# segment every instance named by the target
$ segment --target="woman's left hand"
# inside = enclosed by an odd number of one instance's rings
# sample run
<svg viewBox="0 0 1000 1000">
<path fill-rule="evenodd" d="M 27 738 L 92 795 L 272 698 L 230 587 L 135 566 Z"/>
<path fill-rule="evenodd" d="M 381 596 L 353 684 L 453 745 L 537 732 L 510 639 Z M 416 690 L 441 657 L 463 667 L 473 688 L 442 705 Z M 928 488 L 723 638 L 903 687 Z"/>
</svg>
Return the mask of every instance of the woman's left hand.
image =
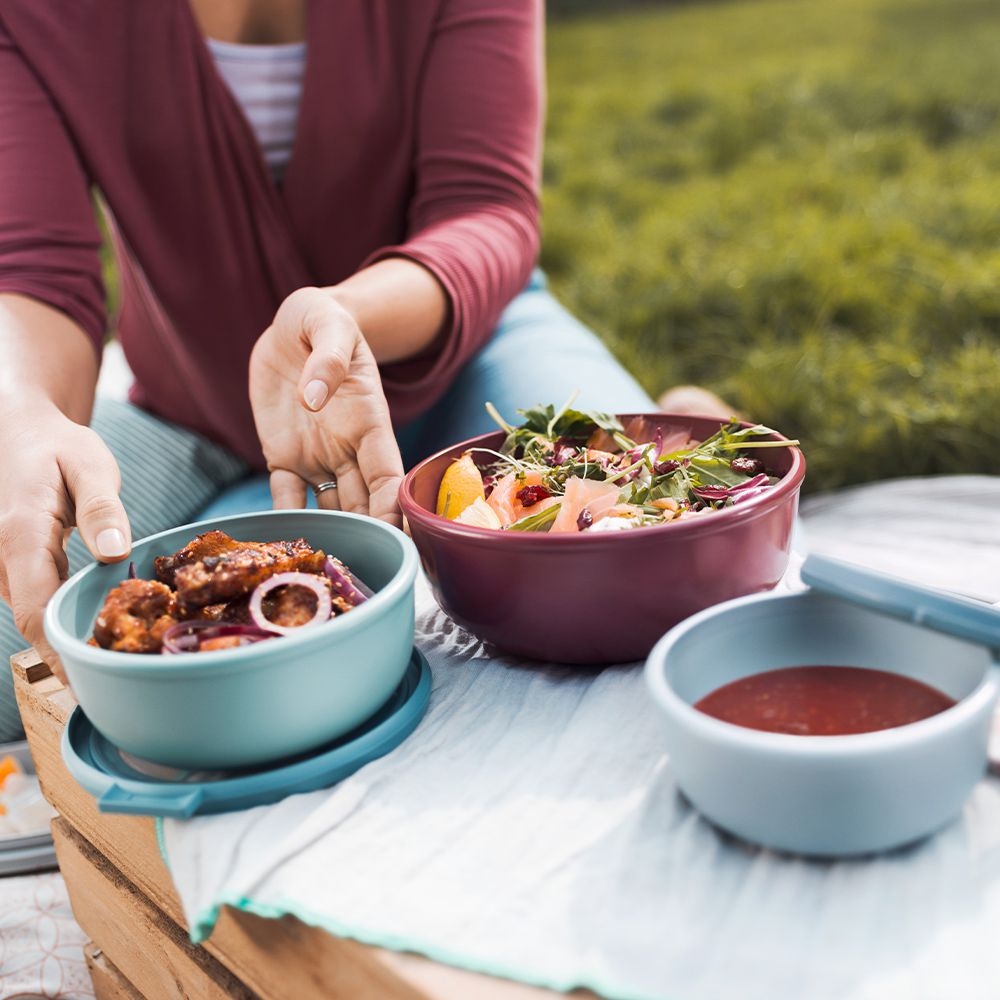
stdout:
<svg viewBox="0 0 1000 1000">
<path fill-rule="evenodd" d="M 271 477 L 271 494 L 276 508 L 305 507 L 307 489 L 327 481 L 338 485 L 317 495 L 321 507 L 369 514 L 402 527 L 402 519 L 396 498 L 404 471 L 375 359 L 354 317 L 328 293 L 318 288 L 302 288 L 291 294 L 280 307 L 272 323 L 255 344 L 250 361 L 249 391 L 257 430 Z"/>
</svg>

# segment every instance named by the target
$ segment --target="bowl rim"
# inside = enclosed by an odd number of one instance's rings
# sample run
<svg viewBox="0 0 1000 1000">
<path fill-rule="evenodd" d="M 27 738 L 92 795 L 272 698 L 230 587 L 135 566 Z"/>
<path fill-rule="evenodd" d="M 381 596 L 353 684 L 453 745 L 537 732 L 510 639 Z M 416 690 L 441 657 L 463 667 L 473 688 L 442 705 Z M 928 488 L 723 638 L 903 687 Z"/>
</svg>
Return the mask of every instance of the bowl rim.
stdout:
<svg viewBox="0 0 1000 1000">
<path fill-rule="evenodd" d="M 63 583 L 47 604 L 44 615 L 44 630 L 47 639 L 60 657 L 65 652 L 74 659 L 71 667 L 81 664 L 122 675 L 139 673 L 147 677 L 168 672 L 171 677 L 192 672 L 206 676 L 210 668 L 227 669 L 237 663 L 245 670 L 266 660 L 276 653 L 270 643 L 257 643 L 247 646 L 203 652 L 193 655 L 179 654 L 167 657 L 116 651 L 90 645 L 64 628 L 59 620 L 61 606 L 71 592 L 90 574 L 107 565 L 127 565 L 127 559 L 117 564 L 90 563 Z M 384 533 L 400 545 L 401 563 L 388 582 L 349 615 L 336 619 L 337 635 L 348 635 L 364 628 L 413 587 L 420 558 L 412 540 L 397 528 L 376 518 L 350 512 L 302 508 L 247 512 L 187 523 L 141 538 L 133 543 L 133 547 L 149 545 L 166 536 L 190 530 L 197 534 L 209 529 L 237 525 L 252 518 L 280 519 L 292 515 L 325 520 L 331 518 L 362 523 Z M 326 622 L 301 634 L 282 635 L 281 652 L 293 652 L 329 639 L 331 622 Z"/>
<path fill-rule="evenodd" d="M 764 593 L 735 598 L 699 612 L 670 629 L 650 651 L 643 669 L 648 690 L 659 709 L 679 725 L 701 737 L 723 744 L 733 751 L 747 751 L 784 757 L 794 756 L 834 759 L 858 755 L 866 757 L 895 753 L 960 728 L 989 707 L 996 698 L 1000 684 L 1000 662 L 988 665 L 976 687 L 952 706 L 932 716 L 900 726 L 865 733 L 834 735 L 800 735 L 762 731 L 718 719 L 698 710 L 678 695 L 667 680 L 665 666 L 670 649 L 687 633 L 736 608 L 764 602 L 799 600 L 815 596 L 837 601 L 832 595 L 820 595 L 808 588 L 781 594 Z"/>
<path fill-rule="evenodd" d="M 728 528 L 743 521 L 751 521 L 779 506 L 799 490 L 806 471 L 805 458 L 800 446 L 789 444 L 788 449 L 792 454 L 792 466 L 771 489 L 742 503 L 713 512 L 710 516 L 683 519 L 659 525 L 648 525 L 637 531 L 583 533 L 512 532 L 461 524 L 444 518 L 418 504 L 413 495 L 413 484 L 424 469 L 433 462 L 459 449 L 468 450 L 503 432 L 500 428 L 445 447 L 423 459 L 406 473 L 399 489 L 399 502 L 407 521 L 415 521 L 430 532 L 447 537 L 459 537 L 488 544 L 512 544 L 502 539 L 520 539 L 534 546 L 539 544 L 555 547 L 562 545 L 586 546 L 633 544 L 647 544 L 653 533 L 684 531 L 688 534 L 707 534 Z M 678 414 L 651 411 L 644 413 L 615 414 L 622 421 L 640 417 L 673 419 L 679 422 L 686 420 L 706 420 L 724 425 L 725 419 L 695 414 Z M 782 434 L 776 431 L 768 439 L 791 441 Z M 739 420 L 741 426 L 755 426 L 751 421 Z"/>
</svg>

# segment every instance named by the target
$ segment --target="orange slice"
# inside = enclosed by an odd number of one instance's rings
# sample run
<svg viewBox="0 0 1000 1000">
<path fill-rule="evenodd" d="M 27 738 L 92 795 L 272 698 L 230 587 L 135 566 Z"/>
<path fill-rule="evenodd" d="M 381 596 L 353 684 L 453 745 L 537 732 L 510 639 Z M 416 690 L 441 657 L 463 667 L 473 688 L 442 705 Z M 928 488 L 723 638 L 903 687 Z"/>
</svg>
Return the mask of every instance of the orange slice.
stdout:
<svg viewBox="0 0 1000 1000">
<path fill-rule="evenodd" d="M 457 516 L 453 519 L 456 523 L 485 528 L 500 530 L 503 526 L 501 521 L 495 510 L 482 497 L 478 497 Z"/>
<path fill-rule="evenodd" d="M 485 494 L 482 476 L 471 456 L 467 452 L 449 465 L 442 478 L 437 498 L 436 513 L 449 519 L 455 520 L 478 499 L 485 502 Z"/>
</svg>

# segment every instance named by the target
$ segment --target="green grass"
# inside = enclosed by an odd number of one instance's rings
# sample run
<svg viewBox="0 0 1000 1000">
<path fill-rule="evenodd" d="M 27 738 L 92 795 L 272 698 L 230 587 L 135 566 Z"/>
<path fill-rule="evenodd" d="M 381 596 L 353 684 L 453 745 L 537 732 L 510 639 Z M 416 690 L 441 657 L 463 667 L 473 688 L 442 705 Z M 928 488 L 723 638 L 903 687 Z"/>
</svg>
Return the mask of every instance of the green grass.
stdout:
<svg viewBox="0 0 1000 1000">
<path fill-rule="evenodd" d="M 654 396 L 674 382 L 698 381 L 725 395 L 741 411 L 804 440 L 811 490 L 894 476 L 970 472 L 1000 473 L 1000 22 L 996 0 L 754 0 L 680 5 L 630 5 L 564 0 L 548 24 L 549 109 L 545 163 L 543 263 L 561 300 L 601 335 Z"/>
</svg>

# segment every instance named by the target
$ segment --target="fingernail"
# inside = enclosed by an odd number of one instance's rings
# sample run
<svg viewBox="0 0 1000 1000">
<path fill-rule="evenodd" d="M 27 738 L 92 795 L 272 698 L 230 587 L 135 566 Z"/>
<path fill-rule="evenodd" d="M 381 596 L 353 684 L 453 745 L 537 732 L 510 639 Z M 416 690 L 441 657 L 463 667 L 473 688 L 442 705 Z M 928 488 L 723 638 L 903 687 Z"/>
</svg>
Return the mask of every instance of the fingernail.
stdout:
<svg viewBox="0 0 1000 1000">
<path fill-rule="evenodd" d="M 304 398 L 309 408 L 315 411 L 319 409 L 327 399 L 328 391 L 327 385 L 322 380 L 312 380 L 306 386 L 304 392 Z"/>
<path fill-rule="evenodd" d="M 101 531 L 97 534 L 95 542 L 99 558 L 115 558 L 125 555 L 128 551 L 123 533 L 118 528 L 109 528 Z"/>
</svg>

